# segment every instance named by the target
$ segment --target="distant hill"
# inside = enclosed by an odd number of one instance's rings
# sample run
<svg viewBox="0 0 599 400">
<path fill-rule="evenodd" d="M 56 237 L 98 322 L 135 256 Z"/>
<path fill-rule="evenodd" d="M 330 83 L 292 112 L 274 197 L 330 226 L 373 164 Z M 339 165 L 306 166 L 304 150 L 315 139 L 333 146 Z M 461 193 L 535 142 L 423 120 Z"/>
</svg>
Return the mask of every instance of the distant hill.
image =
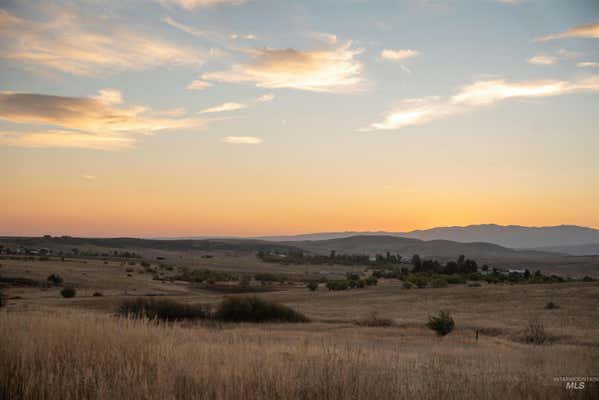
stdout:
<svg viewBox="0 0 599 400">
<path fill-rule="evenodd" d="M 434 257 L 455 258 L 462 254 L 475 258 L 482 257 L 486 258 L 503 257 L 540 256 L 550 254 L 534 251 L 509 249 L 495 244 L 478 242 L 470 243 L 464 243 L 445 240 L 437 240 L 425 241 L 417 239 L 399 237 L 387 235 L 358 235 L 348 237 L 332 239 L 307 241 L 298 241 L 292 242 L 295 246 L 314 253 L 327 254 L 334 249 L 337 253 L 352 254 L 385 254 L 387 251 L 409 257 L 414 254 L 418 254 L 424 257 Z"/>
<path fill-rule="evenodd" d="M 537 248 L 537 250 L 544 251 L 556 252 L 566 254 L 577 256 L 594 255 L 599 255 L 599 243 L 593 243 L 589 244 L 580 245 L 560 246 L 555 246 L 543 247 Z"/>
<path fill-rule="evenodd" d="M 492 224 L 474 225 L 462 227 L 457 226 L 451 227 L 440 227 L 424 230 L 418 230 L 407 232 L 336 232 L 318 233 L 288 236 L 279 236 L 261 237 L 261 239 L 279 241 L 292 241 L 321 240 L 343 238 L 359 235 L 378 236 L 391 236 L 424 240 L 446 240 L 465 243 L 472 242 L 484 242 L 517 249 L 524 249 L 545 248 L 561 246 L 578 246 L 599 243 L 599 230 L 580 226 L 566 225 L 543 227 L 529 227 L 513 225 L 507 226 Z"/>
<path fill-rule="evenodd" d="M 189 251 L 193 250 L 210 251 L 216 251 L 220 250 L 253 252 L 261 250 L 294 251 L 300 250 L 295 246 L 287 244 L 254 239 L 176 239 L 172 240 L 158 239 L 124 238 L 87 238 L 65 236 L 61 237 L 0 237 L 0 245 L 44 248 L 64 248 L 94 246 L 101 248 L 129 249 L 148 249 L 172 251 Z"/>
</svg>

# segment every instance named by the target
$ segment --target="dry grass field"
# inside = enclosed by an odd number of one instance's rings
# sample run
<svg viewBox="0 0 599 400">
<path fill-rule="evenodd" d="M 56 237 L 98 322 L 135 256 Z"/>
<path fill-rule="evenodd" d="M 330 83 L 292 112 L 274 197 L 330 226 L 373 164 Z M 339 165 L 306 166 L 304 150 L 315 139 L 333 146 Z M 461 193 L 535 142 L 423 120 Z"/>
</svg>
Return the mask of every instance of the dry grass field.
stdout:
<svg viewBox="0 0 599 400">
<path fill-rule="evenodd" d="M 498 399 L 599 398 L 597 384 L 581 390 L 567 390 L 564 383 L 553 380 L 560 376 L 599 376 L 599 282 L 578 282 L 554 284 L 488 285 L 477 287 L 453 284 L 446 288 L 404 289 L 397 280 L 380 280 L 378 286 L 346 291 L 329 291 L 322 286 L 313 293 L 300 284 L 278 285 L 258 296 L 288 305 L 308 316 L 312 322 L 301 324 L 240 324 L 209 322 L 158 323 L 117 317 L 113 314 L 124 299 L 152 296 L 193 304 L 216 304 L 226 295 L 187 282 L 154 280 L 143 268 L 116 261 L 71 259 L 46 261 L 1 259 L 0 275 L 43 280 L 51 273 L 59 273 L 66 283 L 78 287 L 76 298 L 61 298 L 60 287 L 4 287 L 8 305 L 0 311 L 0 399 L 413 399 L 417 398 L 468 399 Z M 225 256 L 199 261 L 219 270 L 218 263 L 249 272 L 269 270 L 301 276 L 323 270 L 322 266 L 301 266 L 263 265 L 249 256 Z M 424 326 L 429 316 L 445 308 L 455 318 L 456 330 L 441 339 Z M 525 327 L 535 318 L 542 322 L 549 339 L 542 346 L 524 342 Z M 362 327 L 354 323 L 374 312 L 393 321 L 393 327 Z M 328 272 L 341 273 L 345 267 L 327 267 Z M 554 302 L 559 308 L 545 309 L 547 302 Z M 93 292 L 101 292 L 104 296 L 94 297 Z"/>
</svg>

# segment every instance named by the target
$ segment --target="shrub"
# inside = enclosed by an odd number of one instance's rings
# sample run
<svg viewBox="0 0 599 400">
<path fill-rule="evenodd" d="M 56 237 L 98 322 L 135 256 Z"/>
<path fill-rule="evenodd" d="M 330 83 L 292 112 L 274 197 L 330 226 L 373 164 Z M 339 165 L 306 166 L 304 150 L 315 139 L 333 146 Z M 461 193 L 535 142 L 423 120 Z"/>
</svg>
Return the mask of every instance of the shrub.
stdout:
<svg viewBox="0 0 599 400">
<path fill-rule="evenodd" d="M 284 277 L 278 276 L 274 274 L 270 273 L 259 273 L 254 276 L 255 281 L 268 282 L 273 282 L 284 281 Z"/>
<path fill-rule="evenodd" d="M 388 327 L 393 326 L 393 322 L 391 319 L 383 318 L 379 317 L 377 312 L 373 311 L 370 315 L 363 319 L 356 321 L 355 324 L 359 326 L 378 327 Z"/>
<path fill-rule="evenodd" d="M 314 291 L 318 289 L 318 283 L 316 281 L 312 281 L 307 284 L 307 287 L 310 291 Z"/>
<path fill-rule="evenodd" d="M 592 282 L 593 280 L 594 279 L 588 276 L 584 276 L 582 280 L 584 282 Z"/>
<path fill-rule="evenodd" d="M 408 281 L 404 281 L 402 285 L 404 289 L 411 289 L 413 286 L 413 284 Z"/>
<path fill-rule="evenodd" d="M 438 336 L 444 336 L 450 333 L 455 327 L 455 323 L 453 319 L 448 311 L 440 311 L 438 316 L 429 316 L 429 320 L 426 326 L 430 329 L 435 331 Z"/>
<path fill-rule="evenodd" d="M 436 278 L 438 279 L 434 279 L 431 284 L 433 288 L 443 288 L 448 286 L 448 281 L 442 278 Z"/>
<path fill-rule="evenodd" d="M 76 296 L 76 289 L 72 286 L 66 286 L 68 287 L 64 287 L 60 292 L 61 296 L 65 298 L 72 298 Z"/>
<path fill-rule="evenodd" d="M 199 305 L 192 305 L 180 303 L 171 300 L 163 299 L 158 299 L 136 298 L 138 299 L 126 300 L 122 302 L 118 310 L 118 315 L 136 318 L 145 318 L 162 320 L 167 321 L 188 320 L 209 318 L 210 314 L 206 307 Z"/>
<path fill-rule="evenodd" d="M 104 295 L 100 292 L 94 292 L 92 296 L 95 297 L 101 297 Z"/>
<path fill-rule="evenodd" d="M 376 277 L 372 276 L 371 276 L 366 279 L 366 285 L 370 286 L 377 285 L 378 283 L 378 279 Z"/>
<path fill-rule="evenodd" d="M 60 275 L 56 274 L 53 273 L 47 277 L 47 281 L 55 285 L 59 285 L 63 283 L 63 279 Z"/>
<path fill-rule="evenodd" d="M 349 281 L 345 280 L 339 280 L 337 281 L 328 281 L 326 285 L 329 290 L 347 290 L 350 286 L 350 285 Z"/>
<path fill-rule="evenodd" d="M 480 287 L 482 286 L 481 283 L 477 282 L 470 282 L 472 283 L 468 283 L 468 287 Z"/>
<path fill-rule="evenodd" d="M 6 299 L 3 293 L 1 291 L 0 294 L 0 308 L 5 307 L 6 305 Z"/>
<path fill-rule="evenodd" d="M 524 331 L 524 338 L 525 342 L 538 345 L 545 343 L 548 339 L 548 336 L 546 332 L 543 324 L 538 318 L 534 317 L 528 321 L 528 323 Z"/>
<path fill-rule="evenodd" d="M 448 284 L 462 284 L 466 283 L 466 280 L 462 277 L 458 275 L 451 275 L 447 277 L 446 280 Z"/>
<path fill-rule="evenodd" d="M 215 318 L 223 321 L 232 322 L 266 322 L 270 321 L 283 322 L 308 322 L 308 318 L 302 314 L 285 305 L 270 301 L 265 300 L 254 296 L 245 296 L 243 297 L 230 297 L 223 300 L 216 311 Z"/>
<path fill-rule="evenodd" d="M 426 279 L 418 277 L 414 277 L 416 278 L 413 278 L 411 283 L 415 285 L 418 288 L 424 288 L 426 287 L 428 283 Z"/>
<path fill-rule="evenodd" d="M 559 306 L 553 302 L 548 302 L 547 304 L 546 302 L 545 309 L 555 309 L 559 308 Z"/>
</svg>

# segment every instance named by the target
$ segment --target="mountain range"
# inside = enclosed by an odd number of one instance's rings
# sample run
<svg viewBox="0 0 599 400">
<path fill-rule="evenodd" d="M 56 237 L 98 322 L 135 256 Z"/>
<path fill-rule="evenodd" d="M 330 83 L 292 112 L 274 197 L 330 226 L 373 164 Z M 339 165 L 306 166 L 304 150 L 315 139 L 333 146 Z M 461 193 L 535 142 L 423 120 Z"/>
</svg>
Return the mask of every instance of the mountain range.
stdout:
<svg viewBox="0 0 599 400">
<path fill-rule="evenodd" d="M 359 235 L 397 237 L 427 241 L 443 240 L 463 243 L 482 242 L 493 244 L 514 249 L 533 249 L 543 251 L 550 251 L 576 255 L 599 254 L 599 230 L 587 227 L 571 225 L 565 225 L 541 227 L 530 227 L 514 225 L 505 226 L 493 224 L 463 226 L 439 227 L 423 230 L 417 230 L 406 232 L 386 232 L 382 231 L 370 232 L 330 232 L 283 236 L 263 236 L 258 239 L 282 242 L 289 241 L 298 242 L 328 240 L 346 238 Z"/>
</svg>

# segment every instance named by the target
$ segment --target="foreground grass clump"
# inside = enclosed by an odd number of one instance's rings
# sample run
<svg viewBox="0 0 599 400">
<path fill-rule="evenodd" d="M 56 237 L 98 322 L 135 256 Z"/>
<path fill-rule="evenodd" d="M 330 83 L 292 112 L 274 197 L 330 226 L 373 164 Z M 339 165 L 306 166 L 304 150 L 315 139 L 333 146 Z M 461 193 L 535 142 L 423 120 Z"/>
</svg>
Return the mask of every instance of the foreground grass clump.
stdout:
<svg viewBox="0 0 599 400">
<path fill-rule="evenodd" d="M 523 337 L 525 342 L 537 345 L 543 344 L 549 340 L 549 336 L 546 331 L 544 325 L 537 317 L 532 317 L 528 322 L 525 328 Z"/>
<path fill-rule="evenodd" d="M 206 306 L 185 304 L 165 299 L 141 298 L 126 300 L 119 306 L 118 315 L 135 318 L 145 318 L 169 321 L 204 319 L 210 317 L 210 313 Z"/>
<path fill-rule="evenodd" d="M 438 316 L 430 316 L 427 324 L 426 325 L 428 328 L 436 332 L 438 336 L 444 336 L 450 333 L 455 327 L 455 323 L 453 319 L 448 311 L 440 311 Z"/>
<path fill-rule="evenodd" d="M 219 306 L 214 316 L 215 319 L 228 322 L 309 322 L 308 318 L 302 314 L 285 305 L 270 301 L 265 300 L 254 296 L 246 296 L 242 297 L 230 297 L 223 300 Z"/>
<path fill-rule="evenodd" d="M 393 321 L 390 319 L 380 317 L 376 311 L 371 313 L 366 317 L 362 319 L 356 321 L 355 324 L 359 326 L 372 327 L 390 327 L 394 325 Z"/>
</svg>

